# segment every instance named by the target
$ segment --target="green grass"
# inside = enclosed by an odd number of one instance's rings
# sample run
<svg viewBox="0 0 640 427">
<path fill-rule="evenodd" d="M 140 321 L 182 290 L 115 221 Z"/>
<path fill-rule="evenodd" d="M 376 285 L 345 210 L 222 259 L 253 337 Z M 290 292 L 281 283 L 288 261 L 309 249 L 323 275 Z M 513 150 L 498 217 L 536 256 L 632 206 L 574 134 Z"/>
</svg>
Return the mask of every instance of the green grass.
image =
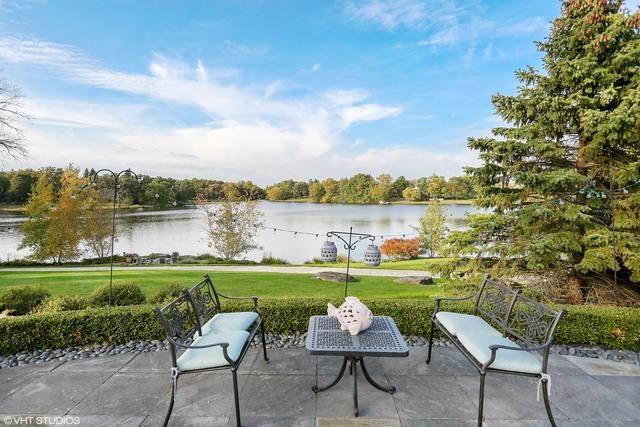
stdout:
<svg viewBox="0 0 640 427">
<path fill-rule="evenodd" d="M 238 296 L 253 295 L 264 297 L 317 297 L 341 299 L 344 292 L 344 284 L 318 280 L 309 274 L 242 272 L 211 272 L 210 274 L 220 292 Z M 94 288 L 109 282 L 108 272 L 59 272 L 55 271 L 33 272 L 0 272 L 0 293 L 9 287 L 25 285 L 44 286 L 53 295 L 74 295 L 89 296 Z M 418 298 L 443 294 L 444 281 L 436 280 L 436 285 L 430 286 L 395 283 L 393 277 L 372 277 L 358 276 L 358 282 L 349 284 L 349 294 L 363 298 Z M 194 284 L 202 278 L 204 271 L 191 271 L 157 270 L 150 269 L 142 271 L 136 270 L 129 271 L 121 270 L 114 271 L 114 282 L 133 282 L 139 285 L 147 297 L 155 294 L 162 285 L 177 282 L 186 287 Z"/>
</svg>

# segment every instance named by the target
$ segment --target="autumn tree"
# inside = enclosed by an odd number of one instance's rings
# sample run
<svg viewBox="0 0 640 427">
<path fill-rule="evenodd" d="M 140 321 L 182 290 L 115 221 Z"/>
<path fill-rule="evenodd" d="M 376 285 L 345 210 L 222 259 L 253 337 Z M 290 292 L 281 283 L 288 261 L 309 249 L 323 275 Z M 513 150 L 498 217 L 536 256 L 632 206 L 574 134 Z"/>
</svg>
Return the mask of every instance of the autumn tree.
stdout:
<svg viewBox="0 0 640 427">
<path fill-rule="evenodd" d="M 584 285 L 584 278 L 589 275 L 618 273 L 619 277 L 640 283 L 640 77 L 640 12 L 631 13 L 623 9 L 621 0 L 568 0 L 563 2 L 561 16 L 553 21 L 550 35 L 537 46 L 543 54 L 544 72 L 529 67 L 515 73 L 521 85 L 515 95 L 495 95 L 492 99 L 495 109 L 506 125 L 493 130 L 493 137 L 469 139 L 469 147 L 479 153 L 482 166 L 467 169 L 478 191 L 477 205 L 489 212 L 470 217 L 470 230 L 451 233 L 451 252 L 457 256 L 490 255 L 496 268 L 540 269 L 567 268 L 574 273 L 574 279 Z"/>
<path fill-rule="evenodd" d="M 445 208 L 440 202 L 430 202 L 424 214 L 419 220 L 419 225 L 412 228 L 420 234 L 420 238 L 423 250 L 431 257 L 435 256 L 443 243 L 447 232 L 446 222 L 447 216 Z"/>
<path fill-rule="evenodd" d="M 30 258 L 39 261 L 50 260 L 55 263 L 59 263 L 76 259 L 82 254 L 80 244 L 82 240 L 81 232 L 83 209 L 82 203 L 83 197 L 83 192 L 86 187 L 86 180 L 79 177 L 78 170 L 70 166 L 64 170 L 61 180 L 61 187 L 56 199 L 54 188 L 47 174 L 42 173 L 25 208 L 27 220 L 22 226 L 23 236 L 20 248 L 31 248 Z"/>
<path fill-rule="evenodd" d="M 447 183 L 446 185 L 446 180 L 441 176 L 433 175 L 427 179 L 426 184 L 426 189 L 429 199 L 442 198 L 446 189 Z"/>
<path fill-rule="evenodd" d="M 258 209 L 255 201 L 248 201 L 224 200 L 214 204 L 210 203 L 200 195 L 196 200 L 196 205 L 205 215 L 205 229 L 209 246 L 213 248 L 219 256 L 228 261 L 236 259 L 250 251 L 259 248 L 255 238 L 262 223 L 261 219 L 264 214 Z"/>
<path fill-rule="evenodd" d="M 392 177 L 388 174 L 381 174 L 376 178 L 375 183 L 371 188 L 370 192 L 371 194 L 371 200 L 374 202 L 384 202 L 388 201 L 391 197 L 392 189 Z"/>
<path fill-rule="evenodd" d="M 88 181 L 79 177 L 78 170 L 69 166 L 64 172 L 61 180 L 62 186 L 53 210 L 50 215 L 50 221 L 47 234 L 47 243 L 48 251 L 54 263 L 78 259 L 82 253 L 80 246 L 82 239 L 81 231 L 83 210 L 82 201 L 83 197 L 82 193 Z"/>
<path fill-rule="evenodd" d="M 416 201 L 420 200 L 420 191 L 415 187 L 408 187 L 403 190 L 402 195 L 405 200 L 410 201 Z"/>
<path fill-rule="evenodd" d="M 101 196 L 99 192 L 96 188 L 92 187 L 87 189 L 83 202 L 83 214 L 81 226 L 81 235 L 83 243 L 88 250 L 94 255 L 99 258 L 107 257 L 110 254 L 112 233 L 114 232 L 112 220 L 112 213 L 110 209 L 104 209 Z"/>
<path fill-rule="evenodd" d="M 322 201 L 325 194 L 325 190 L 324 186 L 320 183 L 316 182 L 309 185 L 309 196 L 312 202 L 318 203 Z"/>
<path fill-rule="evenodd" d="M 53 208 L 54 196 L 53 185 L 48 181 L 44 175 L 41 175 L 31 192 L 30 197 L 25 207 L 25 213 L 27 220 L 22 224 L 21 228 L 23 236 L 19 249 L 30 249 L 30 258 L 39 261 L 45 261 L 51 257 L 48 247 L 48 232 L 50 221 L 50 215 Z"/>
</svg>

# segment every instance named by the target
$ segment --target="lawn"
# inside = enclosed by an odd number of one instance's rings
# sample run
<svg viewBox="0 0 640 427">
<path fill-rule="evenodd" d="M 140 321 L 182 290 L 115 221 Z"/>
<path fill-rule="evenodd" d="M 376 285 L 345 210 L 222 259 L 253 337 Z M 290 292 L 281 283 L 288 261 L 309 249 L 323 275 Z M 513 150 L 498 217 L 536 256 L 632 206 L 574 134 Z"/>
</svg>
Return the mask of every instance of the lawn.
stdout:
<svg viewBox="0 0 640 427">
<path fill-rule="evenodd" d="M 344 291 L 344 284 L 318 280 L 309 274 L 242 272 L 211 272 L 210 274 L 220 292 L 232 295 L 257 295 L 263 297 L 322 297 L 333 300 L 342 298 Z M 0 292 L 12 286 L 28 285 L 43 286 L 53 295 L 68 295 L 72 294 L 86 296 L 90 294 L 95 287 L 108 283 L 109 277 L 108 272 L 103 271 L 95 272 L 86 271 L 70 272 L 44 271 L 34 272 L 0 272 Z M 349 294 L 365 299 L 378 298 L 417 298 L 443 294 L 444 281 L 436 280 L 436 284 L 428 286 L 395 283 L 393 277 L 358 276 L 358 282 L 349 284 Z M 133 282 L 139 285 L 147 297 L 155 294 L 163 285 L 175 282 L 188 287 L 201 279 L 205 271 L 149 270 L 114 270 L 114 282 Z"/>
</svg>

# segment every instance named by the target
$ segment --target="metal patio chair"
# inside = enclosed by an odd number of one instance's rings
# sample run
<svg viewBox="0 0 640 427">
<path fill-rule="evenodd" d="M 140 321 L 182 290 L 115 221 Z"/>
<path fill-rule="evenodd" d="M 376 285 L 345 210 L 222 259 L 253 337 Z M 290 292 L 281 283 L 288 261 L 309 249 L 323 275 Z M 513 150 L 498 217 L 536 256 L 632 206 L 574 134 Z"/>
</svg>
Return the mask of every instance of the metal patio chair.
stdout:
<svg viewBox="0 0 640 427">
<path fill-rule="evenodd" d="M 528 298 L 498 282 L 486 277 L 480 289 L 476 294 L 460 298 L 436 298 L 434 311 L 431 320 L 429 343 L 426 364 L 430 363 L 433 341 L 434 327 L 438 328 L 476 368 L 480 375 L 480 384 L 478 410 L 478 427 L 482 427 L 485 381 L 486 373 L 493 372 L 538 378 L 538 399 L 541 387 L 548 418 L 552 426 L 556 427 L 549 401 L 549 386 L 548 361 L 550 349 L 558 323 L 565 310 L 556 311 L 545 305 Z M 440 311 L 442 301 L 457 301 L 470 300 L 475 297 L 474 315 Z M 540 359 L 534 353 L 542 354 Z"/>
<path fill-rule="evenodd" d="M 216 330 L 204 335 L 196 304 L 189 293 L 184 289 L 183 294 L 161 309 L 157 307 L 153 309 L 161 320 L 169 346 L 172 362 L 171 374 L 172 382 L 172 390 L 169 406 L 163 423 L 164 427 L 168 425 L 175 401 L 179 377 L 184 374 L 206 372 L 227 369 L 231 370 L 233 381 L 236 427 L 241 427 L 237 372 L 262 320 L 259 316 L 253 323 L 250 330 Z M 266 348 L 264 354 L 266 359 Z"/>
</svg>

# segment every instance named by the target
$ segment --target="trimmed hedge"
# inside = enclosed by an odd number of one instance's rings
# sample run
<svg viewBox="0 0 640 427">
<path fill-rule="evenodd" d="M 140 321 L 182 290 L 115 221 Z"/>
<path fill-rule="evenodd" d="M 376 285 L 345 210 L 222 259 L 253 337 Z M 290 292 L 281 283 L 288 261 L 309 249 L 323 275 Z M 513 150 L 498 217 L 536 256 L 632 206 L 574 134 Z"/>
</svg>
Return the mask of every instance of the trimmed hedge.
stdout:
<svg viewBox="0 0 640 427">
<path fill-rule="evenodd" d="M 134 340 L 162 339 L 164 335 L 159 321 L 151 309 L 151 305 L 100 308 L 56 313 L 46 313 L 0 319 L 0 354 L 12 354 L 22 351 L 49 348 L 62 348 L 98 344 L 106 342 L 119 344 Z M 592 306 L 567 306 L 568 314 L 561 322 L 556 337 L 556 343 L 574 343 L 598 345 L 608 348 L 630 349 L 640 352 L 640 309 Z M 262 299 L 260 306 L 266 317 L 266 327 L 269 332 L 287 334 L 307 330 L 309 316 L 326 313 L 327 300 L 315 298 Z M 433 309 L 433 299 L 417 299 L 395 300 L 378 299 L 365 302 L 375 315 L 388 315 L 394 318 L 400 330 L 407 335 L 427 336 L 429 327 L 429 319 Z M 252 309 L 251 303 L 225 301 L 222 308 L 226 311 L 243 311 Z M 442 308 L 470 313 L 473 307 L 468 303 L 450 304 Z M 339 305 L 339 300 L 329 301 Z"/>
</svg>

